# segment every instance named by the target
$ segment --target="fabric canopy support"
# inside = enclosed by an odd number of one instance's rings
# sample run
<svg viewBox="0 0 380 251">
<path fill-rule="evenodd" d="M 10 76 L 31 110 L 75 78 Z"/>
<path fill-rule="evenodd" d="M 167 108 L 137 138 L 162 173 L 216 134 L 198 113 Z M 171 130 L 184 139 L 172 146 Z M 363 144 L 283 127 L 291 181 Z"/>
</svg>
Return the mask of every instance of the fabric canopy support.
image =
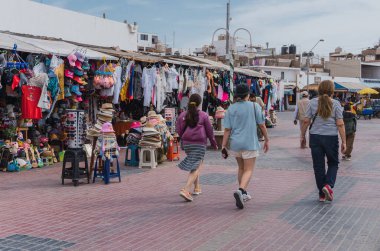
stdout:
<svg viewBox="0 0 380 251">
<path fill-rule="evenodd" d="M 0 47 L 6 49 L 13 49 L 14 44 L 18 45 L 17 46 L 17 50 L 26 52 L 42 54 L 54 54 L 58 56 L 67 56 L 71 53 L 77 50 L 84 50 L 85 54 L 88 59 L 103 60 L 101 59 L 114 60 L 118 60 L 118 58 L 96 51 L 59 40 L 45 39 L 36 38 L 5 33 L 0 32 Z"/>
</svg>

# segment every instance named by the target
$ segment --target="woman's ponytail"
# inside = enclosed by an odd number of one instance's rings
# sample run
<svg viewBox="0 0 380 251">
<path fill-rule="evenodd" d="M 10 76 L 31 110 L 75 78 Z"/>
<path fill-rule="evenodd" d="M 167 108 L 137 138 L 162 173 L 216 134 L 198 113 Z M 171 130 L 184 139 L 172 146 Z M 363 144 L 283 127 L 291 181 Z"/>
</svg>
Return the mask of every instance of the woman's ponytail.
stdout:
<svg viewBox="0 0 380 251">
<path fill-rule="evenodd" d="M 318 90 L 319 96 L 318 103 L 318 107 L 317 114 L 322 118 L 325 120 L 329 118 L 332 114 L 333 110 L 333 104 L 331 98 L 334 92 L 334 84 L 333 82 L 329 80 L 325 80 L 320 83 Z"/>
<path fill-rule="evenodd" d="M 187 127 L 188 126 L 191 128 L 193 128 L 198 124 L 199 120 L 199 113 L 198 108 L 202 101 L 202 99 L 200 95 L 196 94 L 192 94 L 190 97 L 188 106 L 188 110 L 185 119 Z"/>
</svg>

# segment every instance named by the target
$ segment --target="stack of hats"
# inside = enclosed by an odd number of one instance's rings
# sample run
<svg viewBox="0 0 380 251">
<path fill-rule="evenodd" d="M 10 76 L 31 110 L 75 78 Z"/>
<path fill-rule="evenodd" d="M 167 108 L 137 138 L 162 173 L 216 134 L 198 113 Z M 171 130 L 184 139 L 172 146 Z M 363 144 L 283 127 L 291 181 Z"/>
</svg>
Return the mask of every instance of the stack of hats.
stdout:
<svg viewBox="0 0 380 251">
<path fill-rule="evenodd" d="M 225 111 L 223 107 L 219 106 L 216 111 L 215 116 L 216 119 L 220 119 L 224 118 L 225 114 Z"/>
<path fill-rule="evenodd" d="M 101 134 L 98 139 L 96 145 L 96 150 L 95 148 L 96 153 L 100 154 L 103 158 L 104 159 L 108 158 L 108 159 L 113 156 L 118 156 L 119 154 L 119 149 L 116 138 L 115 132 L 111 123 L 107 122 L 102 125 L 101 132 Z"/>
<path fill-rule="evenodd" d="M 145 127 L 147 123 L 147 118 L 148 117 L 144 116 L 140 118 L 140 122 L 142 127 Z"/>
<path fill-rule="evenodd" d="M 89 137 L 100 136 L 102 128 L 102 126 L 106 123 L 111 123 L 115 112 L 111 103 L 104 103 L 100 109 L 97 115 L 97 121 L 93 128 L 89 129 L 87 132 L 87 136 Z"/>
<path fill-rule="evenodd" d="M 127 135 L 126 140 L 127 145 L 139 145 L 139 143 L 141 139 L 142 136 L 140 135 L 142 134 L 141 123 L 139 122 L 132 122 L 130 129 L 128 133 L 128 137 Z"/>
<path fill-rule="evenodd" d="M 155 111 L 151 111 L 148 113 L 148 117 L 147 119 L 150 125 L 151 124 L 153 126 L 155 126 L 160 123 L 160 118 L 156 113 Z"/>
<path fill-rule="evenodd" d="M 147 147 L 160 148 L 162 147 L 162 143 L 160 133 L 152 127 L 144 127 L 142 133 L 142 138 L 139 144 L 140 147 Z"/>
<path fill-rule="evenodd" d="M 77 103 L 83 101 L 82 97 L 82 93 L 86 88 L 84 86 L 88 84 L 85 80 L 85 76 L 87 76 L 87 72 L 90 68 L 88 61 L 85 57 L 83 53 L 77 51 L 77 52 L 70 54 L 67 58 L 68 63 L 68 67 L 65 71 L 65 97 L 67 98 L 71 97 L 73 101 Z"/>
</svg>

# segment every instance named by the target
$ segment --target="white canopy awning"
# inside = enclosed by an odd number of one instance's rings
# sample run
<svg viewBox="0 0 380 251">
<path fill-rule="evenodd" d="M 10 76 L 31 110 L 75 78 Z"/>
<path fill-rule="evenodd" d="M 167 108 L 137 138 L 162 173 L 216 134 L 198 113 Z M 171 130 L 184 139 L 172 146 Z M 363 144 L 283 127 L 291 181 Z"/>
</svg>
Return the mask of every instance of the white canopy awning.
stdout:
<svg viewBox="0 0 380 251">
<path fill-rule="evenodd" d="M 54 54 L 60 56 L 66 56 L 75 51 L 80 50 L 84 51 L 87 58 L 90 59 L 100 60 L 104 58 L 108 60 L 117 60 L 118 58 L 96 51 L 59 40 L 45 39 L 35 38 L 5 33 L 0 32 L 0 48 L 9 49 L 13 49 L 15 43 L 17 46 L 17 50 L 25 52 L 47 54 Z"/>
</svg>

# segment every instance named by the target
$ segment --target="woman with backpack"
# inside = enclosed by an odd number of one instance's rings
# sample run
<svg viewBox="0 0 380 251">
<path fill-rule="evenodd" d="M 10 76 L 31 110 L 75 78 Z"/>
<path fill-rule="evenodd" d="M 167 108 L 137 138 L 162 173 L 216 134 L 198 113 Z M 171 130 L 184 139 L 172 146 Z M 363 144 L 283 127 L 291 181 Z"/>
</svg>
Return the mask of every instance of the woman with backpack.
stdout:
<svg viewBox="0 0 380 251">
<path fill-rule="evenodd" d="M 252 176 L 256 161 L 256 159 L 259 155 L 259 150 L 261 147 L 259 143 L 259 139 L 257 133 L 257 128 L 258 126 L 261 130 L 265 140 L 263 151 L 267 152 L 269 148 L 269 141 L 262 109 L 258 103 L 249 101 L 249 88 L 247 84 L 241 84 L 236 87 L 236 95 L 237 101 L 228 108 L 224 120 L 224 125 L 225 129 L 222 147 L 222 153 L 224 158 L 228 157 L 227 145 L 230 139 L 230 150 L 232 155 L 236 158 L 238 165 L 238 180 L 239 186 L 238 190 L 233 194 L 236 201 L 236 205 L 239 209 L 243 209 L 245 202 L 251 199 L 251 196 L 248 194 L 247 189 Z"/>
<path fill-rule="evenodd" d="M 311 100 L 306 111 L 305 119 L 303 123 L 301 135 L 304 140 L 308 126 L 309 128 L 310 138 L 309 138 L 315 176 L 316 182 L 319 192 L 319 202 L 331 202 L 333 199 L 333 189 L 335 184 L 339 162 L 339 142 L 338 133 L 341 139 L 341 151 L 343 155 L 346 150 L 346 141 L 345 128 L 343 120 L 343 110 L 339 101 L 333 99 L 332 97 L 334 93 L 334 83 L 328 79 L 320 83 L 318 89 L 318 97 Z M 328 166 L 327 173 L 325 167 L 326 157 Z"/>
<path fill-rule="evenodd" d="M 214 135 L 212 126 L 210 122 L 208 114 L 200 110 L 199 108 L 202 102 L 202 97 L 197 94 L 192 94 L 190 97 L 187 111 L 180 114 L 177 120 L 177 127 L 176 125 L 177 132 L 181 139 L 184 150 L 187 156 L 184 159 L 179 165 L 179 168 L 189 172 L 188 178 L 185 186 L 180 192 L 180 196 L 189 202 L 193 201 L 192 195 L 197 195 L 201 194 L 201 190 L 199 180 L 200 171 L 206 151 L 207 139 L 210 141 L 212 146 L 216 149 L 218 149 Z M 194 184 L 194 190 L 192 194 L 190 192 L 191 188 Z"/>
</svg>

